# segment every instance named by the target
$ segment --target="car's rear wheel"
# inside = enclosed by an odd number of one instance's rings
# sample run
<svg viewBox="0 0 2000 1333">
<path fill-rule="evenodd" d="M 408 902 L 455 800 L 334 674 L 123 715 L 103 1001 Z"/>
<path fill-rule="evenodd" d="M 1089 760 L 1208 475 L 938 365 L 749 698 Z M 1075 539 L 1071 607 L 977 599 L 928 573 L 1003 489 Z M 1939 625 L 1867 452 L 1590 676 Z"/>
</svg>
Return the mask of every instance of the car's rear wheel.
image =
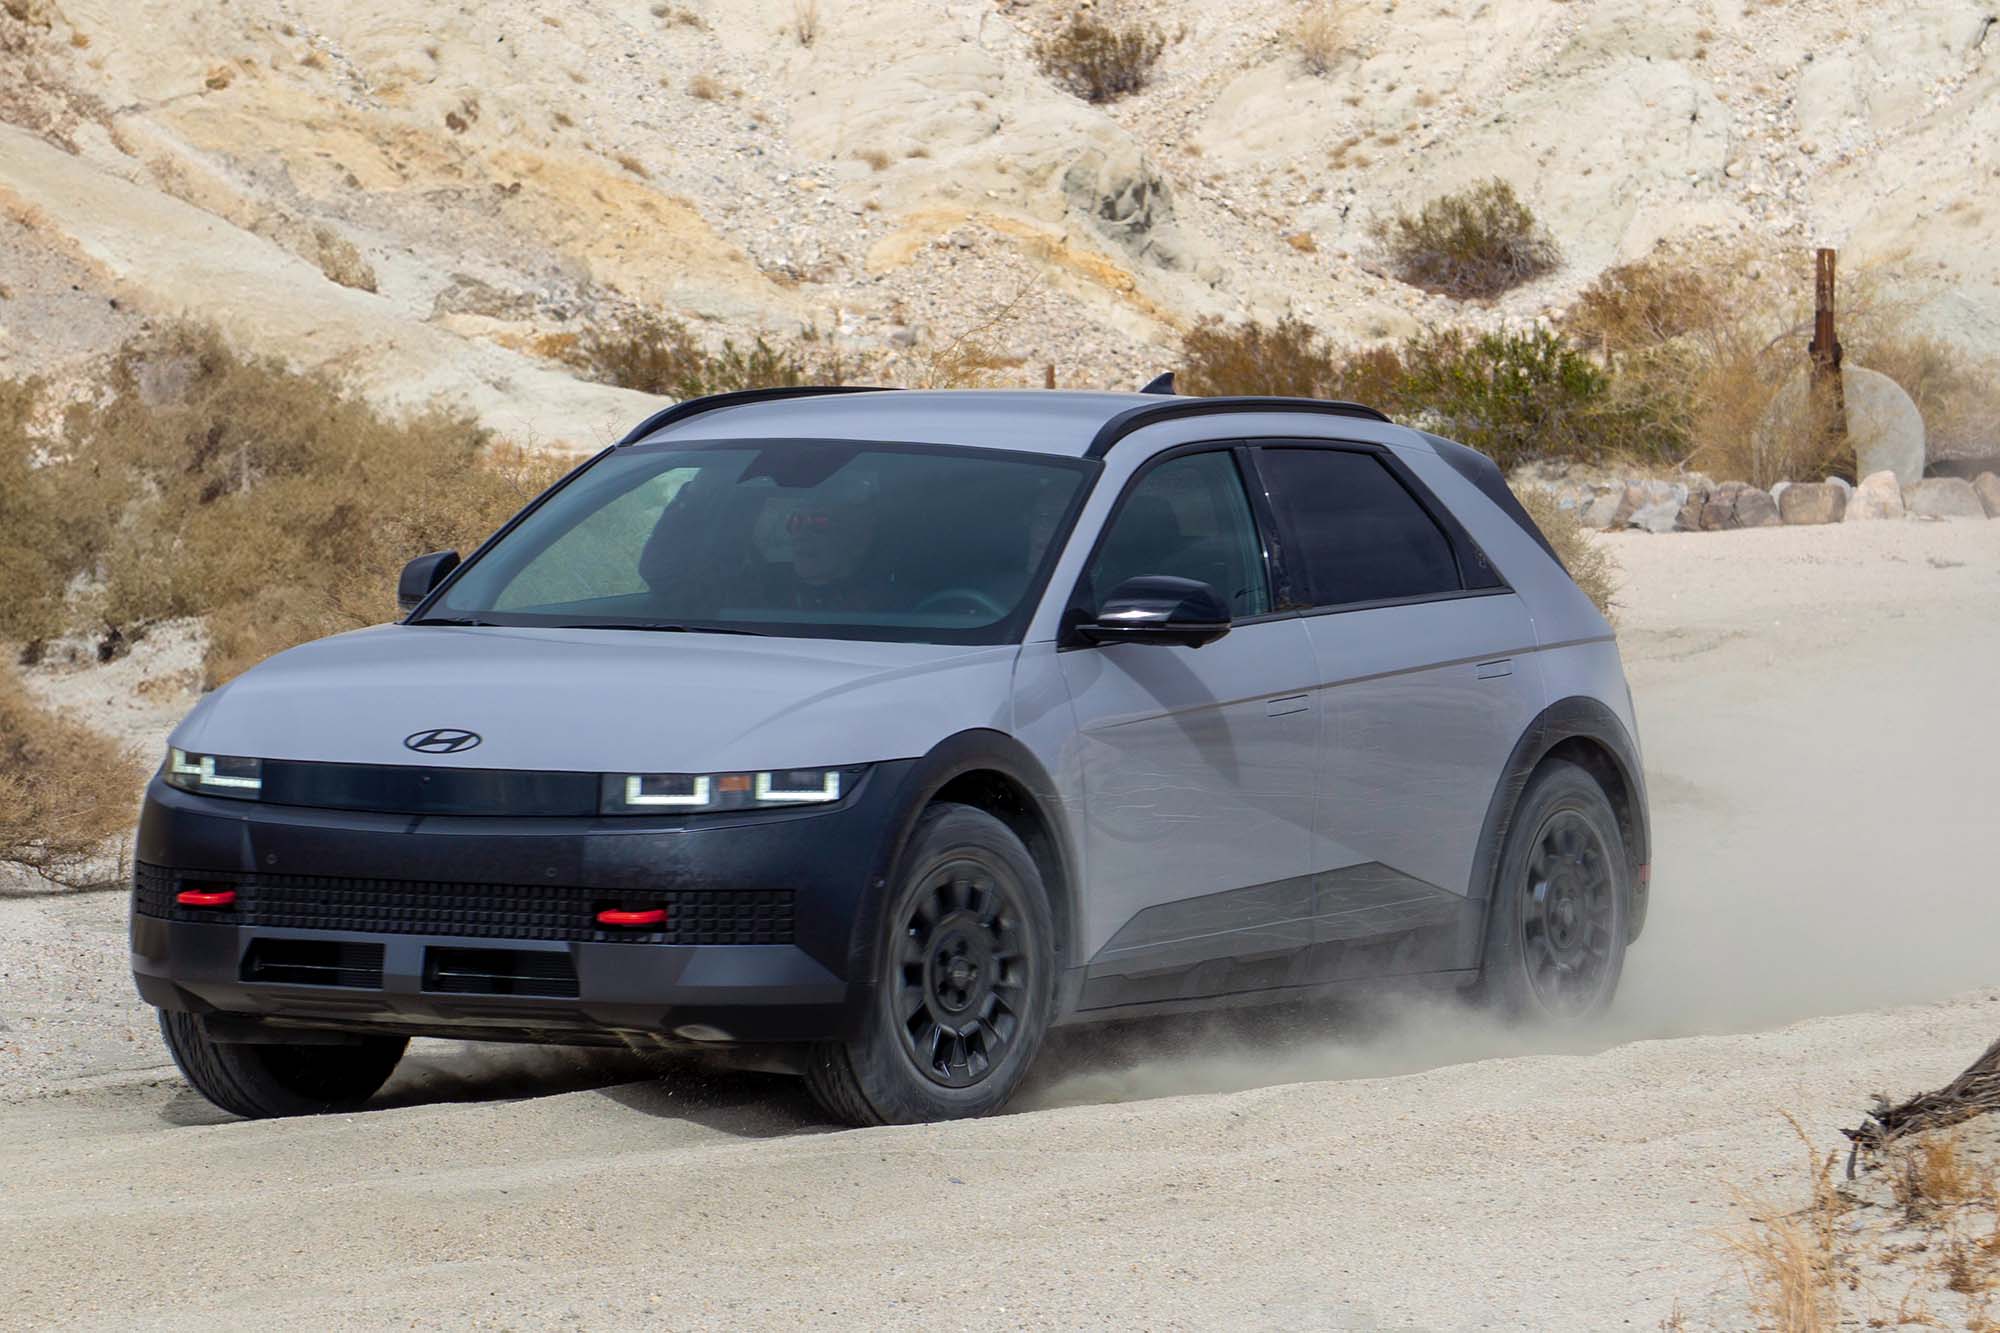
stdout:
<svg viewBox="0 0 2000 1333">
<path fill-rule="evenodd" d="M 1632 869 L 1617 817 L 1602 789 L 1585 769 L 1554 759 L 1538 768 L 1523 793 L 1497 866 L 1479 994 L 1506 1016 L 1538 1021 L 1577 1022 L 1604 1012 L 1616 991 L 1625 955 Z"/>
<path fill-rule="evenodd" d="M 1039 871 L 1019 837 L 1001 821 L 973 807 L 941 803 L 926 810 L 913 831 L 902 871 L 886 902 L 873 995 L 858 1038 L 815 1047 L 808 1065 L 808 1085 L 826 1113 L 852 1124 L 912 1123 L 984 1115 L 1002 1108 L 1039 1048 L 1050 1017 L 1055 967 L 1052 915 Z"/>
<path fill-rule="evenodd" d="M 353 1044 L 251 1044 L 218 1042 L 209 1036 L 197 1015 L 162 1009 L 159 1018 L 166 1045 L 184 1077 L 202 1096 L 223 1110 L 251 1119 L 321 1114 L 358 1109 L 387 1081 L 407 1047 L 407 1037 L 365 1037 Z"/>
</svg>

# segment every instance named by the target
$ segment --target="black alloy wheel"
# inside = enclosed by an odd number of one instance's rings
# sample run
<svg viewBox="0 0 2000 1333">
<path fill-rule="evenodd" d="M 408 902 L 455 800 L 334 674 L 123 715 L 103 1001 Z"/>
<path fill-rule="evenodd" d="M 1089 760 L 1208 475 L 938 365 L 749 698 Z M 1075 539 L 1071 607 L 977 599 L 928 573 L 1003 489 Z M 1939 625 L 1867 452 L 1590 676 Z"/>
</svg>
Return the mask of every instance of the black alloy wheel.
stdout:
<svg viewBox="0 0 2000 1333">
<path fill-rule="evenodd" d="M 1510 1017 L 1572 1024 L 1595 1017 L 1609 1007 L 1621 976 L 1626 951 L 1633 870 L 1618 818 L 1600 784 L 1586 769 L 1565 760 L 1547 760 L 1535 771 L 1522 794 L 1496 866 L 1483 962 L 1476 995 Z"/>
<path fill-rule="evenodd" d="M 1051 906 L 1036 862 L 1015 832 L 993 815 L 969 806 L 938 802 L 917 820 L 883 907 L 875 988 L 858 1037 L 817 1046 L 808 1061 L 807 1084 L 827 1114 L 853 1125 L 926 1122 L 991 1114 L 1005 1105 L 1037 1052 L 1051 1015 L 1057 966 Z"/>
</svg>

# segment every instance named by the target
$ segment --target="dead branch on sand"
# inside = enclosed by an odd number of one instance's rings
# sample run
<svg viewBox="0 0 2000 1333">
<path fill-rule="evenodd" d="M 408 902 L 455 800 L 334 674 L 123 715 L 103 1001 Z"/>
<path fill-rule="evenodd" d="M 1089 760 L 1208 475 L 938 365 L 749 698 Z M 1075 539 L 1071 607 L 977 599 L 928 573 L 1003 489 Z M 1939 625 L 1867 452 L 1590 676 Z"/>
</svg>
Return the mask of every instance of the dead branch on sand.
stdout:
<svg viewBox="0 0 2000 1333">
<path fill-rule="evenodd" d="M 1878 1096 L 1864 1123 L 1856 1129 L 1842 1131 L 1854 1145 L 1848 1164 L 1849 1179 L 1854 1175 L 1855 1157 L 1861 1150 L 1878 1151 L 1904 1136 L 1948 1127 L 1986 1113 L 2000 1111 L 2000 1040 L 1996 1040 L 1964 1071 L 1944 1088 L 1915 1096 L 1899 1104 L 1890 1104 L 1886 1097 Z"/>
</svg>

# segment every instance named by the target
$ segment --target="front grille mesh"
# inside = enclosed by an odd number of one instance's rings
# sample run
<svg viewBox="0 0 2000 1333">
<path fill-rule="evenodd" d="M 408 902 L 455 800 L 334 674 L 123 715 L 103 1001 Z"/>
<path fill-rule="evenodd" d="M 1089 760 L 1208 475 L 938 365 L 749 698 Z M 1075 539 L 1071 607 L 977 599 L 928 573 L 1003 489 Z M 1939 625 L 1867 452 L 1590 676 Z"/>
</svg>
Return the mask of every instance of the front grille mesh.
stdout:
<svg viewBox="0 0 2000 1333">
<path fill-rule="evenodd" d="M 276 874 L 181 871 L 140 863 L 135 870 L 134 903 L 139 914 L 171 920 L 274 928 L 528 940 L 707 945 L 791 944 L 794 940 L 793 893 L 787 890 L 669 890 L 635 895 L 585 887 L 455 883 Z M 605 930 L 594 919 L 600 906 L 643 903 L 668 909 L 667 926 L 657 931 Z M 227 886 L 238 894 L 232 910 L 181 908 L 173 899 L 186 886 Z"/>
</svg>

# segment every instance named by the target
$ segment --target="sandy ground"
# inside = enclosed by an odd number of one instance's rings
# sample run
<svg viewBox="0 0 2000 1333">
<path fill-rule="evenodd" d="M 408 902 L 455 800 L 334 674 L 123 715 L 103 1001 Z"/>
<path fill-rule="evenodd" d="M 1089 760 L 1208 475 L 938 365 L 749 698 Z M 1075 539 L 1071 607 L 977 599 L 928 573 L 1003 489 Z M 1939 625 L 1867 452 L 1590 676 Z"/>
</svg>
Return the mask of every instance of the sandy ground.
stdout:
<svg viewBox="0 0 2000 1333">
<path fill-rule="evenodd" d="M 0 1327 L 527 1326 L 1215 1327 L 1654 1329 L 1678 1314 L 1689 1328 L 1749 1327 L 1746 1284 L 1720 1239 L 1763 1199 L 1793 1200 L 1804 1190 L 1803 1150 L 1780 1112 L 1793 1113 L 1828 1150 L 1878 1090 L 1901 1094 L 1948 1080 L 2000 1029 L 1992 864 L 1994 663 L 2000 660 L 2000 524 L 1963 521 L 1612 539 L 1629 576 L 1622 632 L 1646 746 L 1658 840 L 1655 912 L 1612 1018 L 1557 1049 L 1444 1008 L 1303 1010 L 1247 1021 L 1147 1025 L 1058 1040 L 1013 1114 L 981 1123 L 830 1133 L 786 1079 L 647 1068 L 630 1059 L 424 1043 L 370 1113 L 295 1123 L 231 1123 L 179 1084 L 125 982 L 118 894 L 0 899 Z M 1846 1300 L 1852 1320 L 1893 1319 L 1902 1291 L 1863 1286 Z M 87 698 L 75 679 L 40 682 L 54 696 Z"/>
</svg>

